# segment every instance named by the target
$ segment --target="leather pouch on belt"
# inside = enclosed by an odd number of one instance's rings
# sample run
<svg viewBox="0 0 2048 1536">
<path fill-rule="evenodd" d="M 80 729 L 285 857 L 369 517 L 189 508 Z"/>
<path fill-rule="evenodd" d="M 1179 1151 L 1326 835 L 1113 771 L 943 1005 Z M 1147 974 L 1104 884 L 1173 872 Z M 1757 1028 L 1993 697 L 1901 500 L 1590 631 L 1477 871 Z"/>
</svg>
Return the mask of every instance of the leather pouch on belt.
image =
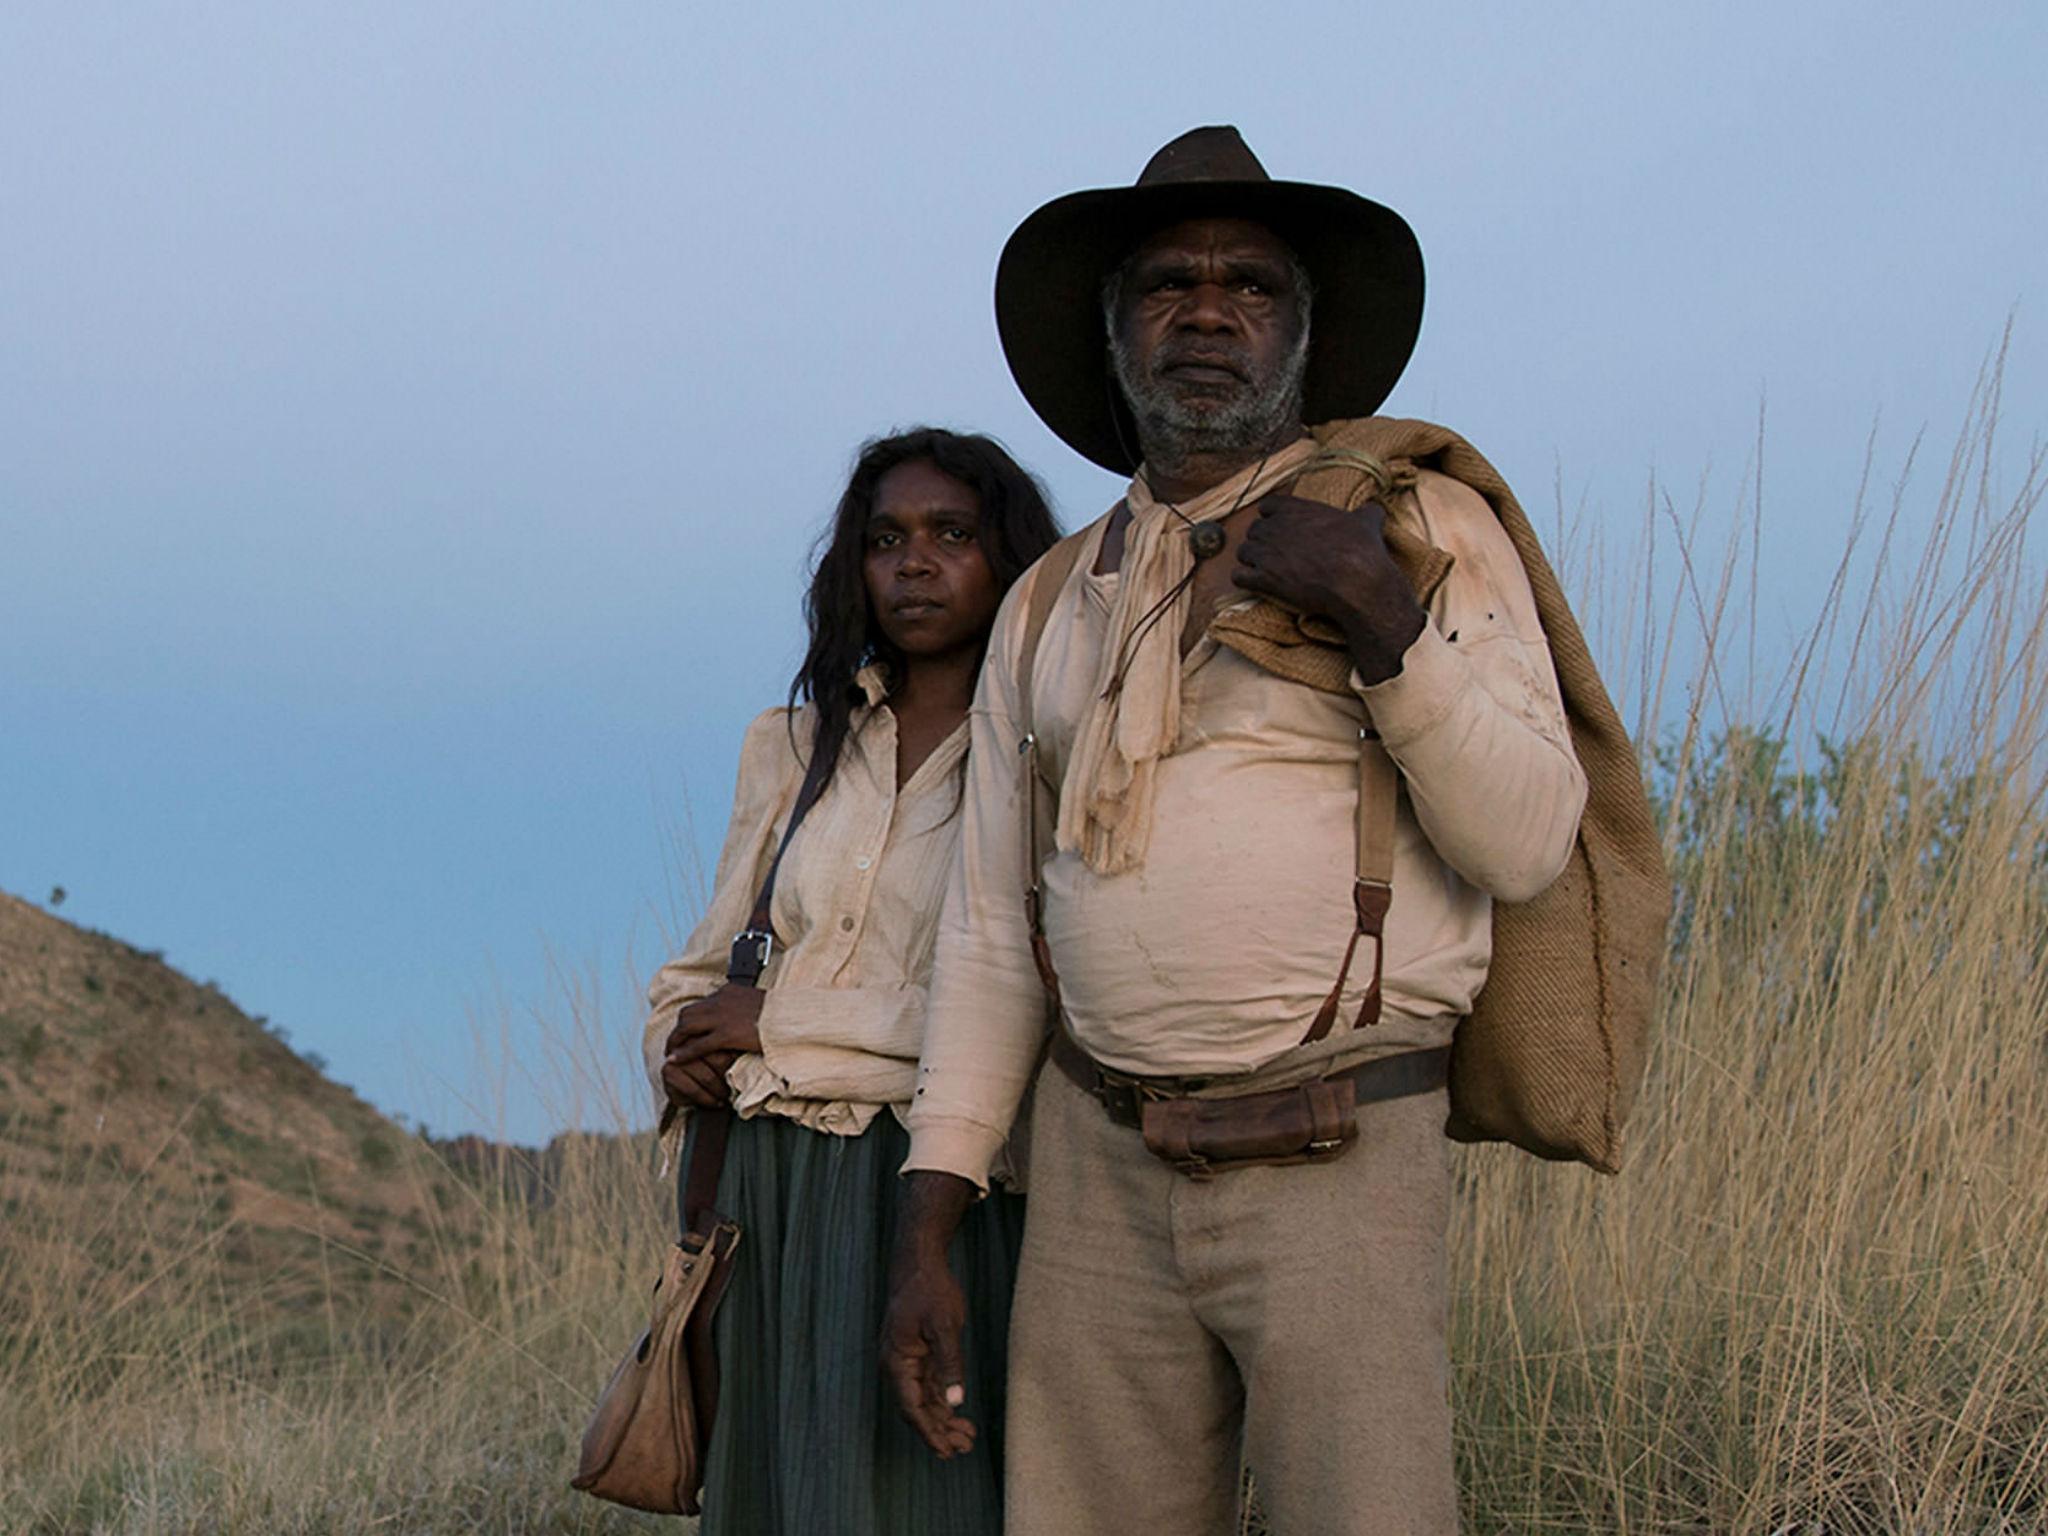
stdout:
<svg viewBox="0 0 2048 1536">
<path fill-rule="evenodd" d="M 1347 1077 L 1235 1097 L 1210 1099 L 1182 1098 L 1147 1100 L 1141 1108 L 1141 1129 L 1146 1148 L 1183 1172 L 1198 1178 L 1244 1166 L 1300 1164 L 1341 1156 L 1357 1135 L 1355 1083 Z"/>
</svg>

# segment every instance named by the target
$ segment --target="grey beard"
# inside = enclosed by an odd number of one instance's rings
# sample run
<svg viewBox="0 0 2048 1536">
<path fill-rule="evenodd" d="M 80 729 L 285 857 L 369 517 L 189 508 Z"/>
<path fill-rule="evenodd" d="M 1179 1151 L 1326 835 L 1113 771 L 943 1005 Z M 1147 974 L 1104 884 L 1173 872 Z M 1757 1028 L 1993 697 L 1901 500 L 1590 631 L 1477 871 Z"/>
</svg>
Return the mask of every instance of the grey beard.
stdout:
<svg viewBox="0 0 2048 1536">
<path fill-rule="evenodd" d="M 1200 456 L 1246 456 L 1270 447 L 1284 430 L 1301 420 L 1310 328 L 1302 325 L 1291 348 L 1267 377 L 1253 377 L 1239 395 L 1226 401 L 1193 403 L 1183 400 L 1161 378 L 1141 376 L 1113 326 L 1107 343 L 1115 376 L 1135 420 L 1145 461 L 1156 468 L 1171 469 Z"/>
</svg>

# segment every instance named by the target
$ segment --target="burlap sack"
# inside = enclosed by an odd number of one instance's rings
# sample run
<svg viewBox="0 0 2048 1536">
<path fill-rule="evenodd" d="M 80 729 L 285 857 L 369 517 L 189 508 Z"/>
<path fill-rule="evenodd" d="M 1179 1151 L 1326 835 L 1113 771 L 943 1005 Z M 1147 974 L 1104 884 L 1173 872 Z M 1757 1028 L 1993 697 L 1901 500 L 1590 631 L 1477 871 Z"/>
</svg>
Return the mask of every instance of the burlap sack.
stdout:
<svg viewBox="0 0 2048 1536">
<path fill-rule="evenodd" d="M 1586 643 L 1526 516 L 1495 469 L 1456 433 L 1426 422 L 1375 417 L 1331 423 L 1312 429 L 1326 453 L 1294 484 L 1294 495 L 1347 507 L 1375 498 L 1388 508 L 1388 549 L 1425 600 L 1450 569 L 1451 557 L 1421 538 L 1410 501 L 1417 468 L 1432 469 L 1469 485 L 1490 504 L 1523 560 L 1555 666 L 1575 750 L 1588 779 L 1588 801 L 1571 859 L 1555 884 L 1531 902 L 1495 905 L 1492 962 L 1488 980 L 1454 1040 L 1449 1135 L 1463 1141 L 1505 1140 L 1544 1158 L 1580 1161 L 1609 1174 L 1621 1167 L 1623 1129 L 1642 1076 L 1672 893 L 1634 749 L 1594 667 Z M 1282 676 L 1333 692 L 1349 692 L 1350 659 L 1332 628 L 1263 600 L 1213 622 L 1218 640 Z"/>
</svg>

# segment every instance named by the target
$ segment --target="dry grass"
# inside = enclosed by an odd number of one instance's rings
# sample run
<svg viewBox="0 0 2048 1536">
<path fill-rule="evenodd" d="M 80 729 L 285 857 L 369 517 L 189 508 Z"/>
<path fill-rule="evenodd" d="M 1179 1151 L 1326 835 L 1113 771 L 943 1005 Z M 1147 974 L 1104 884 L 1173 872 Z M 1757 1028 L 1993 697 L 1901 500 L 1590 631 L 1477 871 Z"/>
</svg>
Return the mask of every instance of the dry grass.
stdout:
<svg viewBox="0 0 2048 1536">
<path fill-rule="evenodd" d="M 2042 494 L 2038 453 L 2016 491 L 1993 486 L 1997 369 L 1990 371 L 1941 487 L 1929 546 L 1900 548 L 1912 478 L 1904 477 L 1870 552 L 1846 559 L 1819 624 L 1776 674 L 1771 730 L 1708 730 L 1700 720 L 1739 718 L 1711 664 L 1698 668 L 1691 720 L 1656 763 L 1681 904 L 1654 1060 L 1632 1133 L 1632 1166 L 1614 1182 L 1484 1148 L 1464 1157 L 1455 1350 L 1463 1483 L 1474 1531 L 1976 1533 L 2048 1530 L 2048 817 L 2042 805 L 2048 610 L 2023 538 Z M 1743 648 L 1725 602 L 1741 560 L 1733 553 L 1717 579 L 1686 563 L 1690 612 L 1724 665 Z M 1637 676 L 1654 681 L 1683 640 L 1650 625 Z M 1825 743 L 1799 763 L 1784 743 Z"/>
<path fill-rule="evenodd" d="M 1615 1181 L 1485 1148 L 1462 1155 L 1455 1331 L 1462 1482 L 1473 1532 L 1976 1533 L 2048 1530 L 2048 831 L 2040 756 L 2048 675 L 2041 585 L 2022 544 L 2041 492 L 2038 456 L 2017 489 L 1993 491 L 1994 370 L 1962 436 L 1931 519 L 1906 475 L 1890 512 L 1856 536 L 1812 635 L 1730 698 L 1720 668 L 1756 645 L 1732 598 L 1754 565 L 1739 537 L 1717 568 L 1703 568 L 1700 537 L 1653 495 L 1650 526 L 1679 554 L 1676 611 L 1638 560 L 1608 615 L 1638 615 L 1629 644 L 1602 644 L 1638 718 L 1682 720 L 1654 762 L 1683 904 L 1652 1071 L 1636 1116 L 1632 1167 Z M 256 1324 L 263 1298 L 225 1290 L 217 1236 L 200 1230 L 145 1273 L 110 1264 L 59 1287 L 16 1240 L 0 1245 L 0 1528 L 10 1532 L 615 1531 L 658 1526 L 575 1497 L 563 1486 L 589 1394 L 634 1328 L 667 1212 L 639 1141 L 570 1145 L 540 1206 L 485 1179 L 407 1269 L 410 1318 L 355 1314 L 337 1300 L 299 1315 L 289 1338 Z M 1898 528 L 1932 523 L 1935 545 L 1903 551 Z M 593 1004 L 573 1005 L 570 1034 L 588 1043 Z M 1691 676 L 1688 708 L 1669 707 L 1666 682 Z M 331 1246 L 336 1275 L 368 1260 Z"/>
<path fill-rule="evenodd" d="M 540 1206 L 529 1200 L 525 1170 L 511 1168 L 462 1182 L 459 1203 L 441 1213 L 421 1256 L 397 1266 L 343 1243 L 326 1246 L 334 1286 L 323 1302 L 280 1310 L 224 1251 L 234 1231 L 197 1224 L 169 1258 L 141 1270 L 115 1262 L 96 1268 L 84 1284 L 49 1285 L 12 1241 L 0 1254 L 0 1530 L 16 1533 L 629 1531 L 657 1527 L 572 1494 L 566 1486 L 587 1397 L 636 1328 L 665 1216 L 662 1190 L 650 1179 L 645 1140 L 578 1139 L 550 1164 Z M 402 1277 L 406 1305 L 357 1305 L 367 1269 Z M 421 1183 L 441 1182 L 416 1146 Z"/>
</svg>

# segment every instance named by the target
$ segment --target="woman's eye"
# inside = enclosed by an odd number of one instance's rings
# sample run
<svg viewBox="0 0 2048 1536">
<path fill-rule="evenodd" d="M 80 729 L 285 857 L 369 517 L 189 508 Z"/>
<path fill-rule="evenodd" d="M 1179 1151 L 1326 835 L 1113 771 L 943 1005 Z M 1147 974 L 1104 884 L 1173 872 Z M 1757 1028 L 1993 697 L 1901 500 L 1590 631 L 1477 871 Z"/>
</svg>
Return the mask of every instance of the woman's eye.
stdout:
<svg viewBox="0 0 2048 1536">
<path fill-rule="evenodd" d="M 893 533 L 878 533 L 870 536 L 870 548 L 878 550 L 892 548 L 900 540 L 900 535 Z"/>
<path fill-rule="evenodd" d="M 970 531 L 962 527 L 951 527 L 943 530 L 942 537 L 951 543 L 962 544 L 972 542 L 973 536 Z"/>
</svg>

